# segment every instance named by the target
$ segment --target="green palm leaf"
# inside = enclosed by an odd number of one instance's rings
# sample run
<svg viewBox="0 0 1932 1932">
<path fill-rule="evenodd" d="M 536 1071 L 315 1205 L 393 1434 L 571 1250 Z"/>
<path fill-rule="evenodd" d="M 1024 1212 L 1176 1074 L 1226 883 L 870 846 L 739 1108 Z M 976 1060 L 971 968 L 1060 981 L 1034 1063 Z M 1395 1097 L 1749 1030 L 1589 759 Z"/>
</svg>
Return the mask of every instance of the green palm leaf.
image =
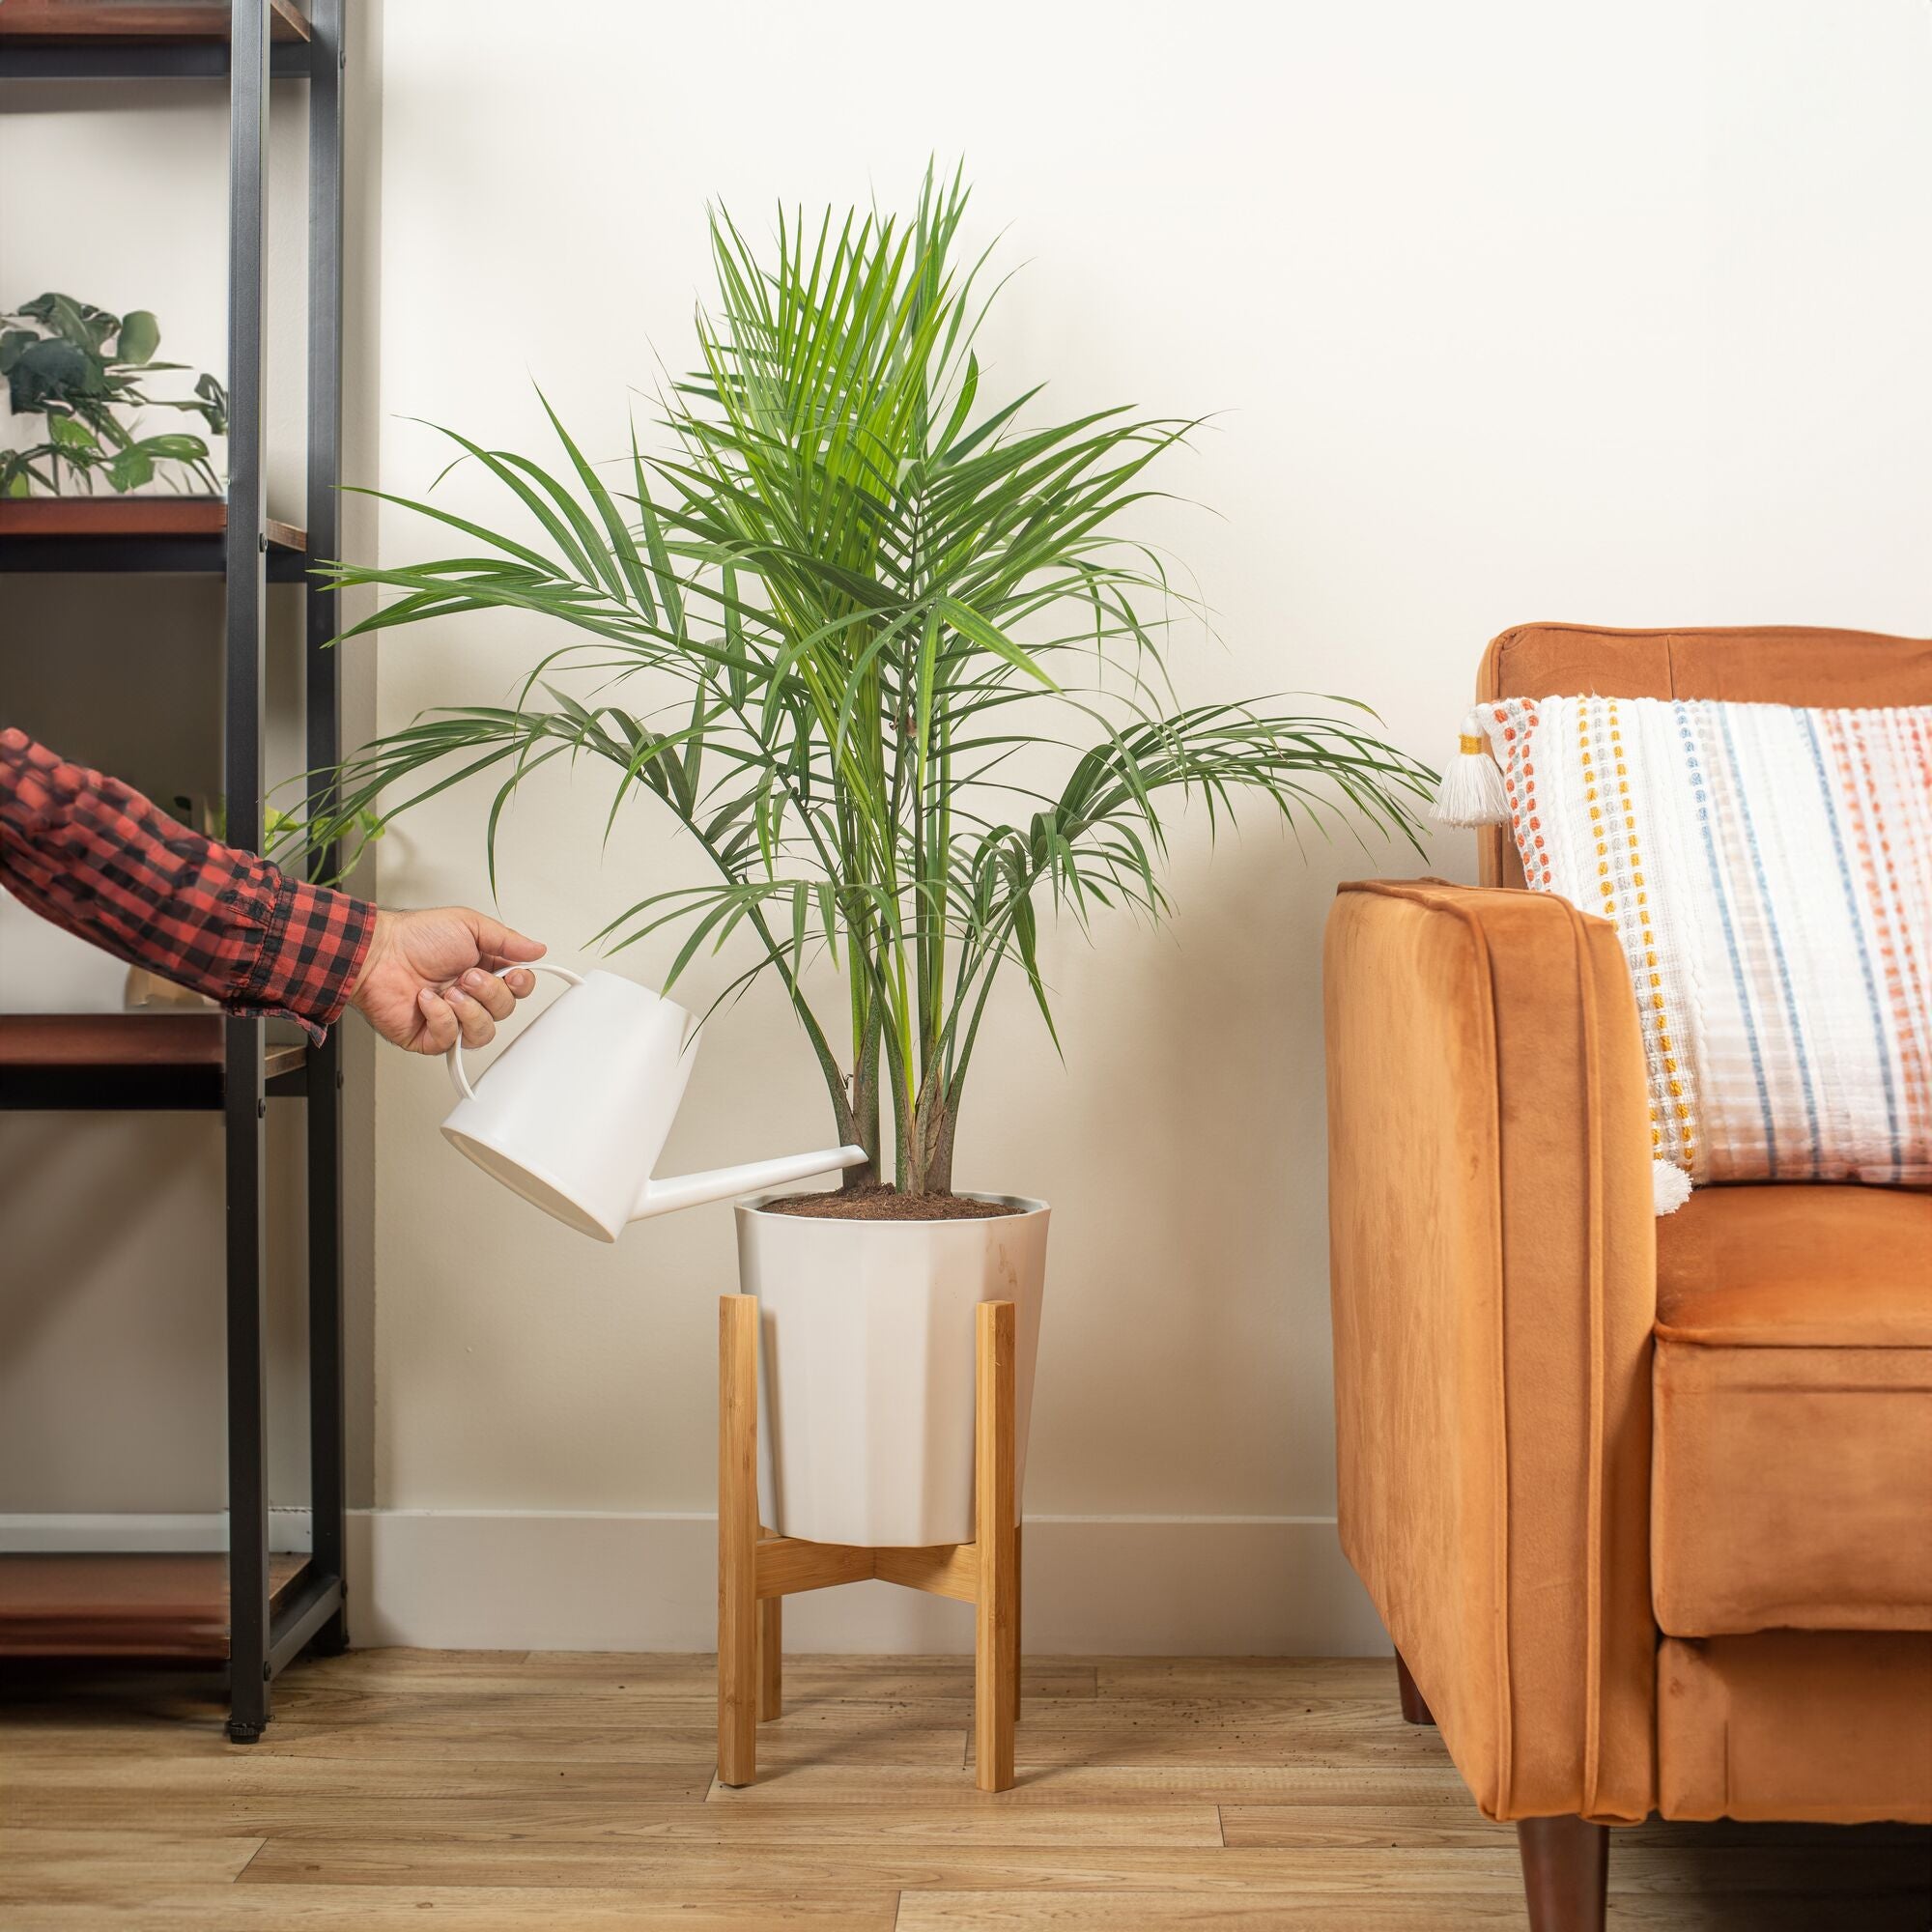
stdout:
<svg viewBox="0 0 1932 1932">
<path fill-rule="evenodd" d="M 911 219 L 779 213 L 773 244 L 758 245 L 722 211 L 711 216 L 717 305 L 697 317 L 697 365 L 662 398 L 665 445 L 649 454 L 630 431 L 619 492 L 544 401 L 564 462 L 556 469 L 444 432 L 515 505 L 521 534 L 503 534 L 425 501 L 385 498 L 466 540 L 462 553 L 426 563 L 326 566 L 337 583 L 375 587 L 385 599 L 344 637 L 508 608 L 562 627 L 509 708 L 443 711 L 372 743 L 341 769 L 336 819 L 308 828 L 320 844 L 494 771 L 485 839 L 493 869 L 498 817 L 520 787 L 560 754 L 601 759 L 613 777 L 607 834 L 628 799 L 648 798 L 708 855 L 716 883 L 644 894 L 597 934 L 614 948 L 670 929 L 682 933 L 667 984 L 708 951 L 750 945 L 724 1000 L 768 970 L 783 982 L 824 1074 L 839 1134 L 860 1139 L 904 1189 L 946 1188 L 965 1081 L 991 988 L 1008 963 L 1023 974 L 1056 1047 L 1060 1044 L 1039 954 L 1040 909 L 1162 919 L 1168 812 L 1191 799 L 1217 827 L 1256 804 L 1301 832 L 1360 829 L 1411 841 L 1435 775 L 1376 735 L 1374 716 L 1346 699 L 1180 707 L 1171 696 L 1169 639 L 1203 616 L 1158 554 L 1126 534 L 1154 465 L 1197 425 L 1116 409 L 1044 420 L 1039 389 L 991 402 L 975 336 L 993 295 L 978 292 L 986 258 L 956 255 L 968 190 L 929 171 Z M 823 955 L 845 976 L 846 1053 L 804 990 L 807 963 Z M 687 688 L 674 712 L 636 716 L 610 699 L 641 678 Z"/>
</svg>

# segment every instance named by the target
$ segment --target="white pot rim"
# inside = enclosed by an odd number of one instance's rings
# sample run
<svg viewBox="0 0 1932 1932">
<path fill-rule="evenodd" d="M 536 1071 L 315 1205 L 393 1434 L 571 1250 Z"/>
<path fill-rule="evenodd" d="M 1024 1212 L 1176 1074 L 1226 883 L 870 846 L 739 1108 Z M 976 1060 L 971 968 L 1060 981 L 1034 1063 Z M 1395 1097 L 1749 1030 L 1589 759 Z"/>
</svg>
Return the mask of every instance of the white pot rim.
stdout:
<svg viewBox="0 0 1932 1932">
<path fill-rule="evenodd" d="M 1016 1215 L 989 1217 L 935 1217 L 927 1219 L 869 1219 L 803 1215 L 770 1215 L 765 1212 L 767 1203 L 795 1196 L 800 1190 L 789 1186 L 746 1197 L 736 1203 L 738 1211 L 807 1227 L 835 1230 L 924 1231 L 945 1227 L 975 1229 L 1049 1213 L 1051 1204 L 1034 1197 L 972 1189 L 954 1190 L 963 1198 L 1020 1209 Z"/>
</svg>

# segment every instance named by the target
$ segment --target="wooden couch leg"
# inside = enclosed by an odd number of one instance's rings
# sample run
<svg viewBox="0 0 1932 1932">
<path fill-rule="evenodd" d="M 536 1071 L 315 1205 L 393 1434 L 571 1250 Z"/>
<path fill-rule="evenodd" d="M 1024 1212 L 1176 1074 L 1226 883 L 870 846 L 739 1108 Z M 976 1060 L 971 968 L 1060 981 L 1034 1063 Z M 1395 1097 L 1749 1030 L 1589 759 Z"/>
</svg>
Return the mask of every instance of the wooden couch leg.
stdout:
<svg viewBox="0 0 1932 1932">
<path fill-rule="evenodd" d="M 1517 1826 L 1530 1932 L 1603 1932 L 1605 1926 L 1608 1829 L 1573 1815 L 1521 1819 Z"/>
<path fill-rule="evenodd" d="M 1404 1719 L 1410 1724 L 1434 1727 L 1435 1719 L 1405 1662 L 1398 1651 L 1395 1658 L 1401 1710 Z"/>
</svg>

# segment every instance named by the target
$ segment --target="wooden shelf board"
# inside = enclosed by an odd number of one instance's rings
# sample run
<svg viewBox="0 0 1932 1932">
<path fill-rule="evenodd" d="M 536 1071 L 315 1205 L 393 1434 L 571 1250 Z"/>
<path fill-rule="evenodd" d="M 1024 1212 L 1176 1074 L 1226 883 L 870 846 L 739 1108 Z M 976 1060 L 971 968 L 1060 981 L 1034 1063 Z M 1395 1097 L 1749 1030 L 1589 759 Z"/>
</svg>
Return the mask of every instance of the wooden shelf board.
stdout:
<svg viewBox="0 0 1932 1932">
<path fill-rule="evenodd" d="M 0 1656 L 14 1658 L 124 1658 L 224 1660 L 228 1654 L 228 1583 L 226 1555 L 217 1553 L 145 1554 L 0 1554 Z M 270 1558 L 271 1615 L 310 1562 L 306 1555 L 275 1555 Z"/>
<path fill-rule="evenodd" d="M 0 1015 L 0 1067 L 13 1066 L 221 1066 L 223 1059 L 222 1014 L 221 1013 Z M 306 1056 L 300 1043 L 270 1041 L 267 1049 L 267 1072 L 271 1076 L 299 1067 Z"/>
<path fill-rule="evenodd" d="M 76 539 L 153 538 L 223 535 L 227 526 L 227 504 L 222 498 L 208 497 L 0 497 L 0 542 L 10 537 Z M 306 550 L 306 532 L 300 527 L 273 518 L 265 520 L 270 546 L 298 554 Z M 0 0 L 0 15 L 13 1 Z"/>
<path fill-rule="evenodd" d="M 231 33 L 229 0 L 0 0 L 0 38 L 40 43 L 87 42 L 151 43 L 177 41 L 227 43 Z M 309 23 L 297 0 L 271 0 L 271 38 L 277 42 L 307 42 L 310 38 Z"/>
<path fill-rule="evenodd" d="M 196 1111 L 222 1105 L 224 1075 L 222 1014 L 211 1010 L 182 1013 L 0 1015 L 0 1108 L 128 1108 Z M 265 1048 L 265 1078 L 300 1073 L 307 1059 L 303 1042 L 270 1038 Z"/>
</svg>

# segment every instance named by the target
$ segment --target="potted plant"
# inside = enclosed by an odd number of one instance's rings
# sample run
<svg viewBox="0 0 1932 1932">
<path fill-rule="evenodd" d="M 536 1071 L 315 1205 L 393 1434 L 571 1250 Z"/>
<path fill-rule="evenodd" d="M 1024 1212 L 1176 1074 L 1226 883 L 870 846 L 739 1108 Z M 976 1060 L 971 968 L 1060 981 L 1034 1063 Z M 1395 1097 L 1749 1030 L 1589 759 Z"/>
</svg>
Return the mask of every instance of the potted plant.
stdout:
<svg viewBox="0 0 1932 1932">
<path fill-rule="evenodd" d="M 587 753 L 606 762 L 617 809 L 646 799 L 709 856 L 712 883 L 644 894 L 597 936 L 621 948 L 668 926 L 684 929 L 667 989 L 705 947 L 750 942 L 742 979 L 777 975 L 821 1070 L 837 1134 L 872 1155 L 835 1191 L 739 1209 L 743 1284 L 763 1302 L 771 1522 L 788 1534 L 834 1542 L 925 1545 L 970 1538 L 972 1304 L 998 1294 L 1017 1301 L 1022 1456 L 1049 1211 L 1032 1197 L 953 1191 L 957 1132 L 987 996 L 1004 969 L 1025 976 L 1050 1037 L 1055 1023 L 1036 947 L 1042 913 L 1166 912 L 1159 877 L 1168 803 L 1190 798 L 1216 822 L 1250 799 L 1298 823 L 1352 811 L 1384 832 L 1408 837 L 1434 775 L 1342 710 L 1252 703 L 1177 704 L 1166 682 L 1169 632 L 1201 616 L 1153 552 L 1122 533 L 1154 463 L 1194 425 L 1114 409 L 1054 421 L 1032 391 L 993 403 L 975 349 L 985 263 L 956 257 L 966 188 L 928 174 L 913 217 L 781 221 L 768 254 L 721 213 L 711 218 L 719 300 L 696 318 L 700 366 L 663 398 L 668 448 L 645 455 L 633 432 L 621 484 L 611 485 L 551 412 L 562 458 L 554 469 L 448 434 L 521 507 L 528 534 L 499 533 L 422 500 L 392 499 L 462 537 L 457 555 L 414 565 L 332 565 L 340 583 L 399 593 L 345 636 L 499 608 L 543 613 L 562 631 L 509 707 L 440 711 L 373 742 L 343 768 L 336 838 L 358 811 L 385 819 L 466 773 L 497 773 L 486 841 L 507 798 L 555 758 Z M 821 952 L 843 980 L 834 1010 L 806 968 Z"/>
<path fill-rule="evenodd" d="M 122 417 L 127 411 L 156 407 L 200 416 L 213 436 L 227 433 L 227 396 L 217 378 L 204 372 L 196 379 L 192 398 L 156 397 L 144 386 L 155 374 L 183 370 L 186 365 L 155 361 L 161 332 L 153 312 L 138 309 L 121 316 L 51 292 L 0 316 L 0 374 L 8 384 L 8 446 L 0 449 L 0 499 L 64 494 L 68 485 L 91 495 L 101 480 L 116 493 L 137 492 L 158 481 L 178 489 L 184 476 L 211 496 L 221 495 L 221 482 L 211 465 L 209 445 L 198 436 L 184 431 L 142 436 Z M 38 441 L 23 425 L 35 416 L 42 419 Z"/>
</svg>

